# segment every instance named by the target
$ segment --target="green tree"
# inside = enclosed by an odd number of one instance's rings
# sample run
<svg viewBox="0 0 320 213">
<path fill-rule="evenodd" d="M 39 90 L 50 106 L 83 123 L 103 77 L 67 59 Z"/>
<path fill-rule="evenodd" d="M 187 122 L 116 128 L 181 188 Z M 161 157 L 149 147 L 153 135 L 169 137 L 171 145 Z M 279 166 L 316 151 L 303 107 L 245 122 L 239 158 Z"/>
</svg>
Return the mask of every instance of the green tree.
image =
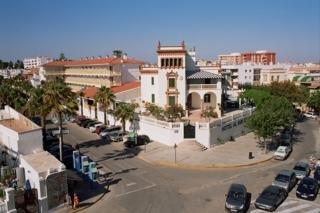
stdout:
<svg viewBox="0 0 320 213">
<path fill-rule="evenodd" d="M 43 132 L 43 136 L 46 143 L 46 119 L 50 112 L 50 109 L 44 100 L 45 92 L 44 88 L 42 88 L 46 86 L 44 84 L 43 87 L 38 87 L 34 89 L 32 93 L 30 98 L 24 108 L 24 114 L 28 115 L 30 117 L 36 116 L 40 116 L 41 118 L 41 125 Z"/>
<path fill-rule="evenodd" d="M 64 53 L 60 53 L 59 58 L 60 61 L 65 60 L 66 60 L 65 54 Z"/>
<path fill-rule="evenodd" d="M 178 119 L 180 120 L 184 115 L 184 111 L 182 107 L 180 106 L 182 105 L 172 105 L 174 106 L 169 106 L 169 107 L 165 109 L 164 113 L 167 119 L 172 122 L 172 121 L 176 121 Z"/>
<path fill-rule="evenodd" d="M 8 64 L 8 68 L 12 69 L 13 67 L 14 69 L 14 65 L 12 61 L 9 61 Z"/>
<path fill-rule="evenodd" d="M 138 104 L 134 103 L 119 103 L 114 112 L 115 117 L 116 117 L 118 121 L 119 119 L 122 124 L 123 131 L 125 131 L 126 122 L 127 120 L 132 123 L 134 119 L 135 111 L 138 106 Z"/>
<path fill-rule="evenodd" d="M 293 123 L 294 119 L 294 110 L 291 103 L 284 97 L 279 97 L 275 96 L 271 99 L 268 99 L 262 103 L 253 115 L 247 120 L 246 125 L 249 129 L 253 130 L 254 134 L 258 136 L 259 140 L 263 139 L 263 141 L 265 148 L 266 153 L 267 151 L 267 141 L 268 137 L 272 141 L 273 136 L 277 133 L 283 128 L 289 126 Z"/>
<path fill-rule="evenodd" d="M 241 94 L 241 98 L 250 103 L 254 103 L 257 107 L 260 107 L 265 101 L 270 99 L 272 97 L 270 93 L 263 89 L 253 88 L 251 89 L 247 89 Z"/>
<path fill-rule="evenodd" d="M 306 98 L 305 94 L 302 88 L 294 84 L 296 83 L 289 81 L 283 81 L 279 82 L 277 81 L 273 81 L 268 88 L 271 94 L 272 95 L 276 96 L 283 97 L 287 98 L 291 103 L 297 103 L 301 104 L 301 103 L 305 102 Z"/>
<path fill-rule="evenodd" d="M 67 85 L 62 78 L 57 78 L 55 79 L 47 82 L 44 86 L 44 92 L 45 90 L 44 97 L 43 96 L 44 101 L 52 113 L 58 116 L 59 124 L 59 129 L 60 135 L 59 133 L 60 144 L 59 142 L 60 150 L 60 161 L 62 162 L 63 158 L 62 154 L 63 152 L 62 147 L 63 149 L 63 135 L 62 131 L 63 117 L 64 115 L 75 114 L 75 113 L 78 108 L 77 100 L 76 98 L 76 94 L 72 92 L 70 87 L 67 86 Z"/>
<path fill-rule="evenodd" d="M 307 106 L 311 108 L 316 112 L 319 112 L 320 110 L 320 91 L 316 91 L 316 92 L 311 93 L 309 97 L 307 99 Z"/>
<path fill-rule="evenodd" d="M 210 119 L 213 118 L 217 118 L 218 116 L 217 112 L 216 112 L 214 107 L 210 106 L 208 107 L 207 107 L 202 111 L 201 116 L 203 117 L 210 122 Z"/>
<path fill-rule="evenodd" d="M 164 111 L 163 108 L 152 103 L 147 103 L 146 102 L 145 107 L 147 111 L 148 112 L 153 116 L 158 119 L 162 119 L 164 115 Z"/>
<path fill-rule="evenodd" d="M 95 96 L 95 102 L 98 103 L 99 103 L 99 105 L 103 111 L 104 113 L 104 124 L 107 124 L 107 111 L 109 108 L 111 104 L 115 102 L 115 96 L 110 88 L 108 88 L 104 86 L 101 86 Z"/>
</svg>

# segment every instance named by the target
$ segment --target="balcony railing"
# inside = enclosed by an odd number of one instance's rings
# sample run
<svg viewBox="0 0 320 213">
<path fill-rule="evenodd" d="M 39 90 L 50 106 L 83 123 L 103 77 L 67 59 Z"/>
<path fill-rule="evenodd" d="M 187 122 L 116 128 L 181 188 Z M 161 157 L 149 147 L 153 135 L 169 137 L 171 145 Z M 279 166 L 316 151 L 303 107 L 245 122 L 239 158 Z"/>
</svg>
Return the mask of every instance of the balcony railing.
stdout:
<svg viewBox="0 0 320 213">
<path fill-rule="evenodd" d="M 188 89 L 196 89 L 200 90 L 205 89 L 217 89 L 217 84 L 189 84 L 188 87 Z"/>
</svg>

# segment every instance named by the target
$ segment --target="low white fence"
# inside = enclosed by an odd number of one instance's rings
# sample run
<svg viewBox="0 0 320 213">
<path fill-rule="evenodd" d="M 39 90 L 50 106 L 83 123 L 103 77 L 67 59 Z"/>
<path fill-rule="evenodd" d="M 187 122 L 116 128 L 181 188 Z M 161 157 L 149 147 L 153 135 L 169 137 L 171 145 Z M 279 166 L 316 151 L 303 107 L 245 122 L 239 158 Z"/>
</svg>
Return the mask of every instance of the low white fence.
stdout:
<svg viewBox="0 0 320 213">
<path fill-rule="evenodd" d="M 139 116 L 140 121 L 139 124 L 139 133 L 148 135 L 152 140 L 160 142 L 169 146 L 174 146 L 174 144 L 178 144 L 184 140 L 184 126 L 182 122 L 174 122 L 176 123 L 158 120 L 150 117 L 144 116 Z"/>
</svg>

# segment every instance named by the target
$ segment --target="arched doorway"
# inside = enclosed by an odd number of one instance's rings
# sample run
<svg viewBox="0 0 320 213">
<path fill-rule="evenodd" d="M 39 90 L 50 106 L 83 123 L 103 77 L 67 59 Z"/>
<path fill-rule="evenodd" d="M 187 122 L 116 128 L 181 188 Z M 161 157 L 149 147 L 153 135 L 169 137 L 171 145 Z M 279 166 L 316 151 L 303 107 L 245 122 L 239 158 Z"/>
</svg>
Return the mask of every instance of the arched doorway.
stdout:
<svg viewBox="0 0 320 213">
<path fill-rule="evenodd" d="M 199 94 L 195 92 L 193 92 L 189 94 L 188 97 L 188 105 L 189 109 L 200 109 L 201 107 L 201 98 Z"/>
<path fill-rule="evenodd" d="M 203 106 L 204 108 L 206 107 L 210 107 L 208 106 L 216 108 L 217 100 L 216 96 L 215 94 L 211 92 L 208 92 L 204 94 L 203 99 Z"/>
</svg>

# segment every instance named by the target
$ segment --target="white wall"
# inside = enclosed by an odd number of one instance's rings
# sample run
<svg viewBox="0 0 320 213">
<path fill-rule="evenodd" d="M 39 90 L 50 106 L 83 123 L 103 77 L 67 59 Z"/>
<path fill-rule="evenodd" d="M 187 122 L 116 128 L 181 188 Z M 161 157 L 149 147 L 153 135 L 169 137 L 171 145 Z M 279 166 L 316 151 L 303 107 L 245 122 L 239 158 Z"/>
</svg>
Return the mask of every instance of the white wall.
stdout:
<svg viewBox="0 0 320 213">
<path fill-rule="evenodd" d="M 18 145 L 19 153 L 24 155 L 29 154 L 35 153 L 36 152 L 43 151 L 42 134 L 42 130 L 40 129 L 41 130 L 36 130 L 23 133 L 19 134 L 19 138 Z"/>
<path fill-rule="evenodd" d="M 159 82 L 158 75 L 156 74 L 142 74 L 141 77 L 141 93 L 140 91 L 141 96 L 141 100 L 146 102 L 150 102 L 151 104 L 151 94 L 155 94 L 155 104 L 160 105 L 159 99 L 160 100 L 158 92 L 159 90 Z M 154 79 L 154 85 L 151 84 L 151 80 L 152 76 Z"/>
<path fill-rule="evenodd" d="M 145 134 L 149 136 L 151 140 L 153 140 L 164 144 L 170 146 L 174 146 L 174 144 L 178 144 L 184 140 L 183 135 L 184 137 L 183 128 L 183 123 L 180 123 L 180 127 L 174 128 L 167 127 L 146 121 L 142 120 L 140 120 L 139 125 L 140 129 L 139 130 L 139 134 Z"/>
</svg>

